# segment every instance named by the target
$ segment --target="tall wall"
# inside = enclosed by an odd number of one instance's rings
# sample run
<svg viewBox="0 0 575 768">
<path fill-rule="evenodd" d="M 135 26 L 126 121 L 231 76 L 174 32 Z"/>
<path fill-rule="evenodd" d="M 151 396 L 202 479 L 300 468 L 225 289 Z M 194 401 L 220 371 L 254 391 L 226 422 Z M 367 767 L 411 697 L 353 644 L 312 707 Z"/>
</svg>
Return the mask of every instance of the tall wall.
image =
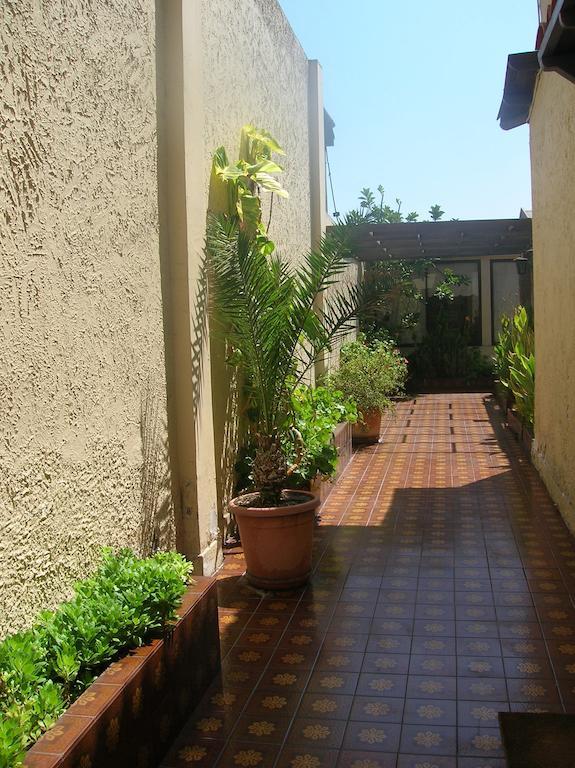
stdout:
<svg viewBox="0 0 575 768">
<path fill-rule="evenodd" d="M 308 61 L 276 0 L 50 0 L 5 0 L 0 6 L 0 126 L 1 344 L 0 489 L 0 634 L 27 624 L 40 607 L 54 606 L 65 597 L 73 581 L 91 571 L 103 544 L 148 550 L 155 546 L 175 546 L 196 562 L 197 572 L 211 572 L 221 560 L 221 529 L 232 473 L 236 432 L 232 415 L 235 395 L 219 342 L 210 335 L 203 250 L 212 151 L 222 143 L 236 159 L 241 127 L 248 122 L 269 130 L 286 150 L 284 182 L 291 198 L 274 202 L 270 233 L 283 253 L 294 259 L 310 247 L 311 235 Z M 319 92 L 314 103 L 323 117 Z"/>
<path fill-rule="evenodd" d="M 236 160 L 239 144 L 239 133 L 243 124 L 250 123 L 269 130 L 285 150 L 285 157 L 277 159 L 286 168 L 281 181 L 290 194 L 289 200 L 275 200 L 270 235 L 282 251 L 291 256 L 304 252 L 310 247 L 310 169 L 308 119 L 308 60 L 276 0 L 241 0 L 231 3 L 226 0 L 201 0 L 203 56 L 204 60 L 204 138 L 205 158 L 203 178 L 206 196 L 212 151 L 221 144 L 226 147 L 231 160 Z"/>
<path fill-rule="evenodd" d="M 575 531 L 575 345 L 575 215 L 575 85 L 556 73 L 540 73 L 530 119 L 533 199 L 534 290 L 537 370 L 536 375 L 535 440 L 534 459 L 550 492 L 571 529 Z"/>
<path fill-rule="evenodd" d="M 64 598 L 71 583 L 91 570 L 102 543 L 142 548 L 174 541 L 166 454 L 165 380 L 158 230 L 156 155 L 155 32 L 153 0 L 64 1 L 4 0 L 0 6 L 0 291 L 0 401 L 0 635 L 29 623 L 38 609 L 53 606 Z"/>
</svg>

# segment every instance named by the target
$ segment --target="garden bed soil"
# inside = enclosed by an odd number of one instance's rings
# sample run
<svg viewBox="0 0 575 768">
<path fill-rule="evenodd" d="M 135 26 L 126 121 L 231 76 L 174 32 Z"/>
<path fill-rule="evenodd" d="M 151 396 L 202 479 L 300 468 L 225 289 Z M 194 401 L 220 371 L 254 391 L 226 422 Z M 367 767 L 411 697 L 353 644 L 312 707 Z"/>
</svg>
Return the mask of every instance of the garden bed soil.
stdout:
<svg viewBox="0 0 575 768">
<path fill-rule="evenodd" d="M 44 734 L 28 752 L 24 764 L 30 768 L 125 768 L 129 766 L 151 768 L 159 763 L 169 746 L 219 670 L 220 660 L 216 581 L 206 577 L 196 577 L 184 595 L 179 613 L 179 619 L 165 638 L 155 640 L 111 664 L 71 706 L 49 731 Z"/>
<path fill-rule="evenodd" d="M 254 492 L 240 495 L 234 499 L 234 503 L 239 507 L 262 509 L 275 508 L 276 506 L 285 507 L 297 505 L 308 501 L 308 496 L 304 493 L 299 494 L 296 489 L 286 492 L 282 492 L 281 501 L 280 505 L 262 505 L 261 498 L 259 493 Z"/>
</svg>

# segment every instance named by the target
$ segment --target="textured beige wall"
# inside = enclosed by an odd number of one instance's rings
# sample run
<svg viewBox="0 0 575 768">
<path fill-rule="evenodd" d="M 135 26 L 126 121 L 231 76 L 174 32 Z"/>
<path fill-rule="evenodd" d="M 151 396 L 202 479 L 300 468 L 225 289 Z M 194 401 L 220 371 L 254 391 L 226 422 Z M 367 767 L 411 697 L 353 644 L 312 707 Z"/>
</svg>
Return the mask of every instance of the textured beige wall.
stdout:
<svg viewBox="0 0 575 768">
<path fill-rule="evenodd" d="M 293 257 L 310 247 L 310 199 L 308 113 L 308 60 L 276 0 L 201 0 L 203 25 L 205 128 L 204 132 L 205 164 L 203 176 L 206 194 L 212 153 L 217 146 L 225 145 L 232 161 L 237 158 L 240 129 L 246 122 L 269 130 L 285 150 L 286 156 L 278 161 L 286 168 L 281 181 L 290 194 L 289 200 L 275 200 L 270 235 L 282 251 Z"/>
<path fill-rule="evenodd" d="M 294 259 L 311 245 L 308 62 L 276 0 L 197 0 L 108 0 L 38 3 L 33 0 L 5 0 L 0 7 L 0 82 L 3 90 L 0 178 L 2 269 L 2 399 L 0 459 L 0 633 L 27 624 L 36 608 L 58 604 L 73 581 L 91 570 L 101 544 L 140 546 L 173 544 L 177 528 L 177 545 L 206 573 L 221 559 L 217 532 L 229 486 L 234 430 L 227 419 L 232 403 L 218 343 L 208 344 L 202 252 L 212 151 L 223 143 L 235 159 L 241 126 L 250 121 L 271 131 L 286 150 L 284 182 L 291 199 L 275 201 L 270 233 L 283 253 Z M 163 319 L 167 346 L 167 373 L 170 395 L 170 458 L 174 468 L 176 515 L 172 512 L 168 476 Z M 160 126 L 159 175 L 156 170 L 156 123 Z M 156 104 L 156 65 L 160 74 L 160 101 Z"/>
<path fill-rule="evenodd" d="M 547 486 L 571 529 L 575 531 L 575 278 L 575 85 L 555 73 L 542 73 L 539 78 L 530 120 L 533 199 L 534 283 L 536 349 L 536 390 L 534 458 Z"/>
<path fill-rule="evenodd" d="M 539 17 L 542 21 L 546 21 L 548 9 L 552 5 L 552 0 L 538 0 L 539 10 Z"/>
<path fill-rule="evenodd" d="M 65 596 L 68 586 L 91 569 L 102 544 L 138 546 L 142 537 L 151 542 L 150 518 L 166 512 L 161 540 L 171 541 L 169 490 L 166 486 L 163 339 L 157 216 L 154 0 L 86 0 L 39 2 L 32 0 L 4 0 L 0 5 L 0 261 L 0 342 L 3 356 L 0 368 L 0 634 L 28 623 L 38 609 L 53 606 Z"/>
</svg>

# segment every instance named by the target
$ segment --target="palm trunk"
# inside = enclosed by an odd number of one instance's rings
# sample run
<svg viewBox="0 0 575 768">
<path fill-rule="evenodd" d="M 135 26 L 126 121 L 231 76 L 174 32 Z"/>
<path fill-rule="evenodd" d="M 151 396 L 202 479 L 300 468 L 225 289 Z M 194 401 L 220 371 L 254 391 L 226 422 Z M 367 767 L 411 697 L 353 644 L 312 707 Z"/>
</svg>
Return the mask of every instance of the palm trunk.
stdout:
<svg viewBox="0 0 575 768">
<path fill-rule="evenodd" d="M 253 483 L 260 496 L 262 506 L 278 506 L 281 501 L 281 494 L 286 486 L 288 474 L 288 466 L 286 458 L 280 444 L 279 438 L 267 436 L 258 436 L 257 441 L 258 445 L 256 451 L 253 464 Z"/>
</svg>

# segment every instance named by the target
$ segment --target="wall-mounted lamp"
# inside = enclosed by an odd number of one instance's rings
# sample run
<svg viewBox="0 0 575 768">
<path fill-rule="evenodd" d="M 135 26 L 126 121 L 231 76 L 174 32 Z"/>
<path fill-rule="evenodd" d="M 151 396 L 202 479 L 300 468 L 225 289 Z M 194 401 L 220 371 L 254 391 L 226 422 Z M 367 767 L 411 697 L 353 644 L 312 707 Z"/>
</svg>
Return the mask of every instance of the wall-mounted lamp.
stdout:
<svg viewBox="0 0 575 768">
<path fill-rule="evenodd" d="M 521 276 L 527 274 L 531 261 L 529 257 L 532 253 L 532 248 L 523 253 L 519 256 L 514 258 L 515 263 L 518 275 Z"/>
</svg>

